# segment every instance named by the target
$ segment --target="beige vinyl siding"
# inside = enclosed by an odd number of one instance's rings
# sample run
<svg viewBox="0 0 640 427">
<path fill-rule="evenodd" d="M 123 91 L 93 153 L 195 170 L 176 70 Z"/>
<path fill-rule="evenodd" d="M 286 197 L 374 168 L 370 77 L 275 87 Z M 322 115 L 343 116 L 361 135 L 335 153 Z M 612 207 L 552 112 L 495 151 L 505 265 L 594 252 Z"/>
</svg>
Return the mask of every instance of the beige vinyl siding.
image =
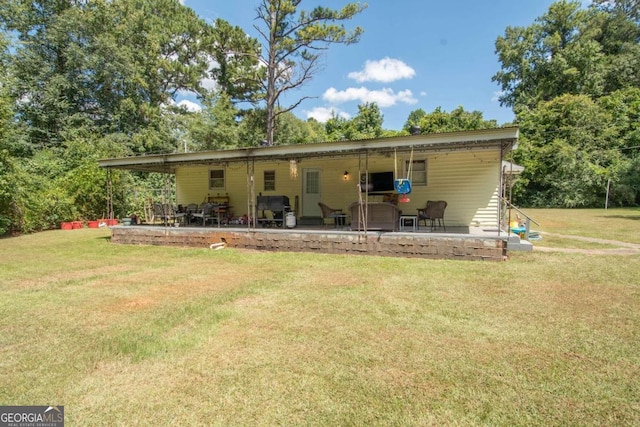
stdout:
<svg viewBox="0 0 640 427">
<path fill-rule="evenodd" d="M 453 226 L 470 226 L 474 225 L 489 226 L 497 226 L 498 216 L 498 202 L 497 191 L 499 187 L 500 161 L 500 154 L 497 150 L 493 151 L 466 151 L 446 152 L 426 155 L 414 154 L 414 160 L 427 159 L 427 186 L 413 185 L 409 203 L 403 203 L 399 205 L 404 214 L 411 215 L 416 214 L 418 208 L 425 208 L 427 200 L 446 200 L 448 205 L 445 214 L 445 224 Z"/>
<path fill-rule="evenodd" d="M 400 203 L 399 207 L 405 215 L 413 215 L 430 200 L 445 200 L 448 204 L 445 217 L 446 225 L 457 226 L 479 225 L 484 226 L 498 226 L 498 196 L 500 165 L 500 153 L 496 150 L 479 151 L 460 151 L 424 154 L 415 152 L 413 160 L 427 160 L 427 186 L 413 185 L 409 203 Z M 359 173 L 365 172 L 364 160 L 356 157 L 339 158 L 304 158 L 297 163 L 298 175 L 294 180 L 290 176 L 290 165 L 288 161 L 255 162 L 255 193 L 266 195 L 287 195 L 294 209 L 301 209 L 302 179 L 304 169 L 317 169 L 321 171 L 321 200 L 329 206 L 347 211 L 348 204 L 358 200 Z M 176 172 L 178 204 L 201 203 L 209 196 L 228 195 L 235 216 L 247 214 L 247 164 L 233 162 L 225 166 L 225 191 L 211 191 L 208 187 L 208 170 L 220 166 L 186 166 L 178 168 Z M 394 171 L 394 157 L 370 156 L 368 160 L 368 172 Z M 264 170 L 274 170 L 276 174 L 276 191 L 264 191 Z M 402 174 L 403 163 L 410 156 L 397 156 L 398 174 Z M 369 196 L 369 201 L 381 201 L 382 196 Z M 349 179 L 344 181 L 344 171 L 349 171 Z"/>
<path fill-rule="evenodd" d="M 431 200 L 446 200 L 448 204 L 445 216 L 447 224 L 459 226 L 479 225 L 486 226 L 493 226 L 497 225 L 498 212 L 496 203 L 500 164 L 499 152 L 485 151 L 477 152 L 460 152 L 446 153 L 430 156 L 428 160 L 428 184 L 426 192 L 427 198 Z"/>
<path fill-rule="evenodd" d="M 304 169 L 317 169 L 321 171 L 321 200 L 332 207 L 346 209 L 350 203 L 358 200 L 358 158 L 332 159 L 309 159 L 305 158 L 297 164 L 298 174 L 297 178 L 292 179 L 290 173 L 290 163 L 284 161 L 274 162 L 256 163 L 254 171 L 256 197 L 260 192 L 264 195 L 287 195 L 294 210 L 297 196 L 300 205 L 302 193 L 302 176 Z M 225 192 L 208 190 L 208 170 L 219 166 L 187 166 L 178 168 L 176 172 L 177 192 L 177 204 L 200 203 L 206 200 L 208 196 L 228 195 L 235 215 L 242 215 L 247 213 L 247 169 L 246 164 L 235 163 L 225 166 Z M 370 171 L 388 171 L 393 170 L 393 161 L 388 159 L 370 160 Z M 264 191 L 264 170 L 273 170 L 276 174 L 276 191 Z M 349 180 L 344 180 L 344 171 L 349 171 Z"/>
</svg>

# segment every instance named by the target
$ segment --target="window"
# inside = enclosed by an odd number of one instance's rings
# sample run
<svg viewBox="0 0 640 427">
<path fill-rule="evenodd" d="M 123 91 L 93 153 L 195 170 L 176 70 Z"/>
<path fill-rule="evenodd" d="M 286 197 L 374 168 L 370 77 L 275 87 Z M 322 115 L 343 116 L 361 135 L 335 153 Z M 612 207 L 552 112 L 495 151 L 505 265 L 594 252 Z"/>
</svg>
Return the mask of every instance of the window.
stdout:
<svg viewBox="0 0 640 427">
<path fill-rule="evenodd" d="M 225 173 L 224 169 L 214 169 L 209 171 L 209 189 L 225 189 Z"/>
<path fill-rule="evenodd" d="M 412 185 L 423 186 L 427 185 L 427 160 L 412 160 L 412 169 L 410 178 Z M 405 173 L 404 171 L 405 177 L 411 161 L 406 160 L 404 165 Z"/>
<path fill-rule="evenodd" d="M 308 170 L 305 174 L 305 194 L 320 194 L 320 171 Z"/>
<path fill-rule="evenodd" d="M 264 191 L 275 191 L 276 187 L 275 177 L 275 173 L 274 169 L 269 171 L 264 171 Z"/>
</svg>

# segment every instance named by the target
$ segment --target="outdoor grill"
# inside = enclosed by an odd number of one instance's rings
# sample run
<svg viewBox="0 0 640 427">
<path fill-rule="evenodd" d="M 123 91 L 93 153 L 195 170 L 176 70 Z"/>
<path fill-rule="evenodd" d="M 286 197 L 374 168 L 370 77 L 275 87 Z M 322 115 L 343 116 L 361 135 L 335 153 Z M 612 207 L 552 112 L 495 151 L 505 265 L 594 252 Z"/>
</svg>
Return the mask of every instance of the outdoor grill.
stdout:
<svg viewBox="0 0 640 427">
<path fill-rule="evenodd" d="M 290 204 L 288 196 L 282 195 L 273 195 L 269 196 L 257 196 L 257 210 L 262 213 L 257 220 L 264 226 L 266 226 L 274 224 L 282 227 L 286 212 L 290 211 Z M 267 211 L 271 211 L 271 217 L 266 216 Z"/>
</svg>

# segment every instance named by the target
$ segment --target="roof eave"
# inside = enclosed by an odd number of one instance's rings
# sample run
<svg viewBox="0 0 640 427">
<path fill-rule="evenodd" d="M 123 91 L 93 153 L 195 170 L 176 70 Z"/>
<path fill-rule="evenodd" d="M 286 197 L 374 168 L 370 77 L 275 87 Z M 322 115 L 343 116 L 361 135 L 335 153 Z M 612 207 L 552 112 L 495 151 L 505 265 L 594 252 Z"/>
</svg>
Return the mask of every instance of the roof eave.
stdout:
<svg viewBox="0 0 640 427">
<path fill-rule="evenodd" d="M 484 149 L 498 147 L 508 151 L 517 141 L 519 130 L 515 127 L 483 130 L 416 135 L 365 140 L 327 142 L 321 143 L 243 148 L 229 150 L 209 151 L 140 156 L 99 160 L 99 166 L 107 168 L 173 173 L 178 166 L 197 164 L 210 164 L 237 161 L 260 160 L 264 161 L 282 159 L 353 155 L 365 153 L 378 153 L 401 152 L 413 150 L 422 151 L 432 151 L 468 149 Z"/>
</svg>

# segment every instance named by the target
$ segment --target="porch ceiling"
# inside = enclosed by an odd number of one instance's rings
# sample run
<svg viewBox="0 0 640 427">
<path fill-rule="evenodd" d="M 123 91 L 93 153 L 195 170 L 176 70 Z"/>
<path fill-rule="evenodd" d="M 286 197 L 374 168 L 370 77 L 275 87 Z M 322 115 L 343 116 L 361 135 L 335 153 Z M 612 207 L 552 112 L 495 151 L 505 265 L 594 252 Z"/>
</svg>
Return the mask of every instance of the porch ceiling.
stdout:
<svg viewBox="0 0 640 427">
<path fill-rule="evenodd" d="M 100 167 L 139 171 L 169 173 L 175 173 L 176 167 L 190 165 L 256 161 L 285 160 L 324 157 L 339 157 L 378 154 L 388 155 L 395 152 L 402 153 L 411 151 L 422 152 L 499 149 L 508 152 L 518 141 L 518 127 L 507 127 L 494 129 L 406 136 L 364 140 L 315 143 L 305 144 L 243 148 L 227 150 L 151 155 L 105 159 L 99 160 Z"/>
</svg>

